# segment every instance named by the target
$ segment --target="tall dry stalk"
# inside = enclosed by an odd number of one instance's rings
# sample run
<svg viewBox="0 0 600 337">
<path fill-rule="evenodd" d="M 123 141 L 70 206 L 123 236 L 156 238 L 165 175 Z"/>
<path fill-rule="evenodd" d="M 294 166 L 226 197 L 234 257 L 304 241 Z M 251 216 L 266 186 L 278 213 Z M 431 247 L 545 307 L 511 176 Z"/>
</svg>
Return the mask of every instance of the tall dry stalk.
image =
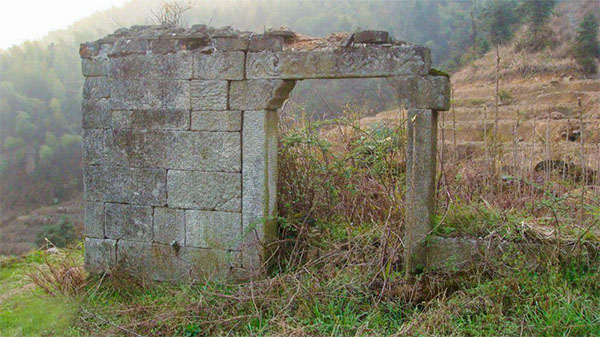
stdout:
<svg viewBox="0 0 600 337">
<path fill-rule="evenodd" d="M 583 110 L 581 106 L 581 99 L 582 98 L 578 97 L 579 117 L 579 122 L 580 126 L 579 130 L 580 146 L 580 164 L 582 173 L 581 182 L 581 192 L 579 208 L 579 220 L 580 224 L 583 224 L 584 213 L 585 191 L 587 180 L 586 164 L 585 155 L 584 135 L 584 131 Z"/>
<path fill-rule="evenodd" d="M 533 117 L 533 124 L 531 134 L 530 145 L 531 149 L 529 159 L 529 169 L 531 172 L 534 167 L 534 160 L 535 146 L 536 130 L 537 112 L 535 107 L 534 106 Z M 535 190 L 533 184 L 530 184 L 530 198 L 534 197 Z M 533 211 L 533 203 L 531 206 Z"/>
<path fill-rule="evenodd" d="M 551 159 L 550 144 L 550 114 L 548 114 L 546 120 L 547 125 L 546 126 L 545 144 L 546 154 L 546 160 L 550 161 Z M 545 171 L 545 182 L 549 181 L 550 174 L 550 170 L 548 169 L 546 170 Z"/>
</svg>

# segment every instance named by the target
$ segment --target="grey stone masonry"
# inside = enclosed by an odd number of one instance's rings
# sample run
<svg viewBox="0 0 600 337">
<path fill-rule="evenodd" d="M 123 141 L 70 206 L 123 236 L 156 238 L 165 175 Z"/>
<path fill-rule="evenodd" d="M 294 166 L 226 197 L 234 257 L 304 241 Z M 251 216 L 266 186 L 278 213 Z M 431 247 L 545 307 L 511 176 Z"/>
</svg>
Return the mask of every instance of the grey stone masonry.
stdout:
<svg viewBox="0 0 600 337">
<path fill-rule="evenodd" d="M 80 45 L 84 77 L 82 112 L 86 251 L 85 258 L 88 270 L 96 274 L 120 268 L 134 275 L 165 281 L 175 281 L 219 277 L 253 277 L 264 271 L 271 252 L 270 244 L 276 236 L 278 111 L 298 80 L 313 78 L 387 78 L 396 91 L 399 103 L 409 109 L 412 122 L 408 128 L 407 202 L 413 206 L 407 210 L 408 266 L 417 264 L 424 248 L 421 243 L 428 234 L 434 207 L 436 111 L 448 109 L 450 84 L 447 77 L 431 71 L 430 51 L 426 48 L 396 41 L 385 31 L 367 31 L 335 35 L 320 39 L 298 35 L 286 29 L 270 30 L 260 34 L 197 25 L 187 29 L 162 26 L 137 26 L 118 30 L 102 39 Z"/>
</svg>

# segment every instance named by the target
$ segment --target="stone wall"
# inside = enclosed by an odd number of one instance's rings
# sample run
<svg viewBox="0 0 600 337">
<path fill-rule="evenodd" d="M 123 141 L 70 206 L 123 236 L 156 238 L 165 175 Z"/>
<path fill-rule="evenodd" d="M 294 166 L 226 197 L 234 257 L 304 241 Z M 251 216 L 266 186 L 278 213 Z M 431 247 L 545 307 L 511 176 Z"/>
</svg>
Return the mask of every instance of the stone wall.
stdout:
<svg viewBox="0 0 600 337">
<path fill-rule="evenodd" d="M 263 34 L 243 33 L 227 29 L 216 30 L 205 26 L 194 26 L 190 30 L 159 27 L 135 27 L 120 30 L 98 41 L 82 44 L 80 52 L 85 83 L 83 91 L 84 187 L 85 210 L 86 266 L 91 272 L 100 273 L 118 267 L 135 274 L 159 280 L 178 280 L 208 277 L 246 277 L 259 273 L 268 253 L 267 244 L 275 235 L 278 129 L 277 110 L 287 98 L 297 80 L 314 78 L 386 77 L 397 90 L 399 102 L 409 108 L 415 108 L 413 114 L 426 116 L 428 122 L 416 123 L 430 130 L 419 139 L 435 147 L 435 131 L 431 136 L 431 124 L 439 110 L 447 110 L 449 102 L 449 86 L 447 77 L 430 76 L 430 57 L 427 48 L 392 41 L 386 32 L 361 32 L 350 35 L 337 34 L 323 39 L 307 38 L 282 29 Z M 430 204 L 435 155 L 419 170 L 419 189 L 412 198 L 422 203 L 414 217 L 415 226 L 429 226 Z M 430 154 L 430 148 L 416 146 L 418 155 Z"/>
</svg>

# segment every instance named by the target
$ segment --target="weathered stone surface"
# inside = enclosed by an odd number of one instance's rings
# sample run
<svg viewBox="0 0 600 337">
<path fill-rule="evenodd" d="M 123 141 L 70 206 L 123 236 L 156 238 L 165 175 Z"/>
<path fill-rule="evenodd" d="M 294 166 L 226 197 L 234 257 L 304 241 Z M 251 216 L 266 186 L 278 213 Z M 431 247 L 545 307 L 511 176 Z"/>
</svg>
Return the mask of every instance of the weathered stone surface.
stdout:
<svg viewBox="0 0 600 337">
<path fill-rule="evenodd" d="M 115 267 L 116 263 L 116 240 L 104 239 L 86 238 L 85 243 L 85 265 L 88 272 L 98 274 L 111 271 L 111 269 Z"/>
<path fill-rule="evenodd" d="M 213 36 L 212 38 L 216 49 L 222 51 L 244 51 L 248 50 L 249 46 L 249 36 L 227 35 L 223 35 L 221 36 Z"/>
<path fill-rule="evenodd" d="M 333 49 L 307 50 L 286 50 L 279 52 L 248 52 L 246 60 L 246 76 L 250 79 L 272 78 L 291 79 L 326 78 L 379 77 L 402 75 L 426 75 L 429 71 L 431 63 L 429 50 L 419 46 L 392 46 L 390 47 Z"/>
<path fill-rule="evenodd" d="M 141 205 L 163 206 L 166 205 L 166 170 L 155 168 L 136 168 L 105 166 L 89 166 L 85 165 L 83 169 L 84 175 L 84 200 L 89 201 L 100 201 L 120 203 L 129 203 Z"/>
<path fill-rule="evenodd" d="M 108 78 L 105 76 L 96 76 L 94 77 L 87 77 L 85 80 L 83 90 L 83 99 L 105 98 L 110 97 L 111 89 Z"/>
<path fill-rule="evenodd" d="M 104 204 L 101 202 L 85 202 L 84 209 L 84 235 L 89 238 L 97 238 L 101 239 L 105 238 L 104 231 Z"/>
<path fill-rule="evenodd" d="M 276 111 L 244 111 L 242 143 L 243 142 L 242 158 L 243 186 L 243 198 L 242 202 L 243 222 L 242 266 L 250 271 L 256 271 L 260 269 L 261 263 L 269 252 L 263 250 L 263 244 L 276 237 L 276 225 L 274 218 L 276 210 L 277 172 L 278 117 Z"/>
<path fill-rule="evenodd" d="M 222 249 L 239 249 L 242 236 L 242 221 L 240 213 L 205 211 L 185 210 L 186 224 L 186 245 L 192 247 Z"/>
<path fill-rule="evenodd" d="M 254 34 L 250 36 L 249 43 L 249 51 L 282 51 L 284 44 L 284 36 L 261 34 Z"/>
<path fill-rule="evenodd" d="M 228 100 L 228 81 L 212 80 L 193 80 L 191 83 L 191 105 L 194 110 L 227 110 Z"/>
<path fill-rule="evenodd" d="M 210 172 L 194 171 L 185 171 L 169 170 L 167 177 L 168 203 L 169 207 L 173 207 L 206 210 L 237 212 L 241 211 L 241 174 L 237 173 Z"/>
<path fill-rule="evenodd" d="M 435 213 L 435 184 L 437 145 L 437 111 L 428 110 L 408 109 L 406 156 L 406 175 L 407 179 L 406 206 L 411 211 L 406 214 L 404 241 L 405 245 L 405 259 L 408 268 L 412 270 L 425 265 L 424 241 L 432 229 L 433 217 Z"/>
<path fill-rule="evenodd" d="M 112 130 L 107 138 L 106 151 L 111 154 L 110 159 L 112 164 L 122 166 L 147 167 L 161 167 L 171 169 L 178 169 L 229 172 L 239 172 L 241 168 L 240 134 L 235 132 L 201 132 L 179 131 L 166 131 L 154 130 L 150 131 L 136 130 Z"/>
<path fill-rule="evenodd" d="M 392 42 L 388 32 L 386 31 L 366 30 L 362 30 L 364 31 L 359 31 L 354 33 L 353 40 L 354 43 L 380 44 L 385 43 L 390 43 Z"/>
<path fill-rule="evenodd" d="M 451 86 L 448 78 L 444 76 L 424 76 L 420 77 L 412 76 L 406 76 L 404 77 L 391 77 L 387 78 L 389 84 L 396 89 L 400 104 L 406 108 L 413 109 L 448 110 L 450 106 L 450 90 Z"/>
<path fill-rule="evenodd" d="M 145 79 L 161 79 L 188 80 L 192 78 L 192 53 L 185 51 L 180 52 L 160 55 L 147 54 L 141 55 L 133 55 L 111 58 L 109 77 L 120 80 Z"/>
<path fill-rule="evenodd" d="M 245 57 L 244 52 L 240 51 L 228 52 L 220 52 L 218 51 L 208 54 L 200 52 L 195 52 L 193 58 L 193 78 L 205 80 L 240 80 L 244 78 Z"/>
<path fill-rule="evenodd" d="M 182 258 L 188 263 L 189 269 L 189 274 L 191 279 L 201 280 L 208 279 L 220 279 L 232 276 L 232 272 L 233 268 L 239 268 L 240 264 L 240 256 L 238 251 L 231 251 L 215 249 L 205 249 L 201 248 L 185 247 L 182 252 Z"/>
<path fill-rule="evenodd" d="M 91 129 L 84 129 L 82 133 L 83 157 L 83 162 L 87 164 L 98 164 L 102 163 L 105 159 L 105 150 L 106 132 L 105 130 Z"/>
<path fill-rule="evenodd" d="M 105 203 L 105 237 L 112 239 L 124 239 L 128 240 L 150 242 L 152 238 L 153 208 L 149 206 L 142 206 L 123 204 Z"/>
<path fill-rule="evenodd" d="M 148 47 L 149 41 L 142 39 L 117 39 L 112 47 L 108 53 L 108 57 L 116 57 L 129 55 L 134 54 L 146 54 Z"/>
<path fill-rule="evenodd" d="M 185 239 L 186 233 L 186 215 L 184 210 L 180 209 L 175 209 L 163 207 L 156 207 L 154 210 L 154 241 L 165 244 L 171 244 L 175 242 L 182 247 L 186 245 Z"/>
<path fill-rule="evenodd" d="M 114 110 L 134 110 L 139 109 L 144 110 L 159 109 L 186 110 L 190 110 L 190 81 L 184 80 L 111 80 L 111 91 L 113 94 L 110 99 L 111 107 Z"/>
<path fill-rule="evenodd" d="M 199 131 L 241 131 L 241 121 L 242 111 L 192 111 L 191 116 L 191 129 Z"/>
<path fill-rule="evenodd" d="M 221 250 L 184 247 L 178 249 L 168 245 L 136 242 L 121 240 L 117 244 L 118 266 L 128 272 L 144 277 L 162 281 L 170 281 L 215 279 L 229 276 L 231 268 L 239 264 L 239 253 Z"/>
<path fill-rule="evenodd" d="M 89 58 L 96 56 L 97 56 L 100 50 L 101 44 L 97 42 L 89 42 L 85 43 L 81 43 L 80 45 L 79 52 L 80 56 L 82 59 Z"/>
<path fill-rule="evenodd" d="M 165 130 L 188 130 L 190 125 L 190 114 L 189 110 L 179 110 L 164 109 L 160 110 L 116 110 L 112 111 L 110 125 L 111 128 L 118 129 Z"/>
<path fill-rule="evenodd" d="M 99 56 L 92 58 L 82 58 L 82 72 L 83 76 L 107 76 L 109 69 L 109 59 L 104 55 Z"/>
<path fill-rule="evenodd" d="M 126 240 L 118 240 L 117 247 L 118 267 L 124 271 L 144 278 L 148 278 L 161 281 L 171 281 L 188 279 L 187 275 L 189 266 L 182 258 L 181 251 L 172 246 L 155 243 L 130 241 Z"/>
<path fill-rule="evenodd" d="M 82 129 L 105 129 L 109 127 L 111 115 L 109 99 L 105 98 L 98 99 L 82 99 Z"/>
<path fill-rule="evenodd" d="M 230 108 L 236 110 L 277 110 L 289 96 L 289 94 L 294 87 L 296 81 L 284 80 L 247 80 L 243 81 L 232 81 L 230 87 Z"/>
</svg>

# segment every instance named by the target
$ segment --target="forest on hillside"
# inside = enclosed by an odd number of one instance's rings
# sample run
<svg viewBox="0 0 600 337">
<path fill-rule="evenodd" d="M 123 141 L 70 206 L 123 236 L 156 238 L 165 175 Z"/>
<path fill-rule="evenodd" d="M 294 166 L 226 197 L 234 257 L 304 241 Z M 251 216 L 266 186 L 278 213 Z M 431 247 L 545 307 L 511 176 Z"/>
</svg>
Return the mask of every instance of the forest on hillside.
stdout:
<svg viewBox="0 0 600 337">
<path fill-rule="evenodd" d="M 81 42 L 97 39 L 119 28 L 137 24 L 156 24 L 152 11 L 160 10 L 161 0 L 134 0 L 121 7 L 99 12 L 75 23 L 67 29 L 50 33 L 47 37 L 39 41 L 29 41 L 0 52 L 0 182 L 0 200 L 3 216 L 9 216 L 20 210 L 59 202 L 70 199 L 82 190 L 81 167 L 81 89 L 83 84 L 78 49 Z M 427 46 L 431 49 L 435 67 L 450 72 L 483 55 L 521 27 L 528 26 L 534 41 L 553 41 L 545 38 L 547 19 L 558 5 L 566 6 L 574 27 L 579 25 L 584 13 L 592 11 L 594 0 L 568 2 L 549 0 L 531 2 L 520 0 L 409 0 L 397 1 L 375 0 L 342 0 L 330 1 L 308 0 L 196 0 L 184 17 L 184 25 L 202 23 L 218 27 L 228 25 L 241 30 L 262 31 L 270 27 L 286 26 L 302 34 L 320 36 L 339 31 L 351 31 L 362 28 L 388 30 L 397 39 Z M 333 110 L 342 108 L 355 93 L 361 93 L 362 108 L 376 112 L 386 107 L 379 90 L 363 90 L 365 85 L 379 88 L 377 83 L 355 85 L 337 82 L 328 87 L 328 95 L 338 100 Z M 309 86 L 300 86 L 294 95 L 308 97 L 314 94 Z M 322 103 L 305 100 L 308 110 L 323 109 Z M 597 19 L 590 18 L 591 29 L 597 30 Z M 527 3 L 541 3 L 542 7 L 527 7 Z"/>
</svg>

